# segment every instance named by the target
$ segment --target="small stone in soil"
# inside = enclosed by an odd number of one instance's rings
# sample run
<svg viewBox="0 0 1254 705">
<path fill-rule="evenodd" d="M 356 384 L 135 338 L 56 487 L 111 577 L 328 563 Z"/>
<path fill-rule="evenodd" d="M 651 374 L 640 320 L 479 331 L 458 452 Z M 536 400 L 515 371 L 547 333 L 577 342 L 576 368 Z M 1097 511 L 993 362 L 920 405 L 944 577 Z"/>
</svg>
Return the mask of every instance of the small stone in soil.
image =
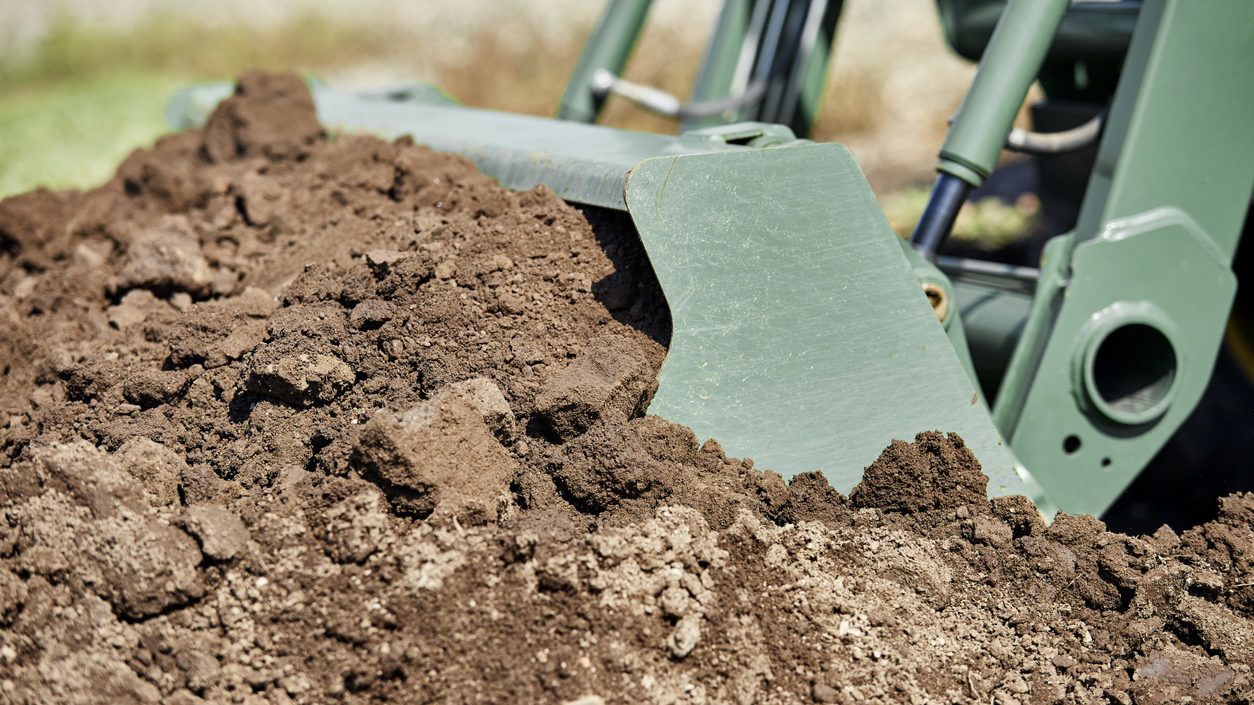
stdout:
<svg viewBox="0 0 1254 705">
<path fill-rule="evenodd" d="M 208 504 L 200 504 L 188 508 L 184 514 L 183 525 L 200 543 L 202 552 L 210 558 L 221 561 L 233 559 L 242 552 L 250 537 L 249 531 L 238 517 L 229 511 L 216 505 Z"/>
<path fill-rule="evenodd" d="M 647 359 L 636 343 L 621 335 L 607 334 L 597 338 L 571 363 L 551 376 L 545 383 L 536 399 L 537 415 L 551 433 L 561 440 L 568 440 L 581 434 L 600 418 L 610 416 L 625 420 L 640 415 L 657 387 Z"/>
<path fill-rule="evenodd" d="M 455 519 L 464 524 L 477 524 L 493 520 L 513 474 L 515 462 L 485 424 L 483 412 L 459 396 L 444 394 L 401 413 L 381 412 L 367 422 L 355 447 L 354 456 L 365 477 L 379 484 L 397 511 L 414 516 Z"/>
<path fill-rule="evenodd" d="M 125 263 L 113 283 L 113 290 L 120 291 L 141 288 L 164 294 L 180 291 L 195 295 L 204 292 L 213 281 L 213 273 L 201 252 L 199 241 L 188 219 L 183 216 L 167 216 L 158 224 L 137 233 L 128 246 Z"/>
<path fill-rule="evenodd" d="M 353 370 L 339 358 L 325 354 L 302 354 L 287 355 L 273 361 L 266 361 L 264 354 L 260 360 L 253 360 L 246 382 L 246 390 L 299 406 L 305 406 L 332 401 L 349 388 L 355 381 Z"/>
<path fill-rule="evenodd" d="M 689 655 L 698 643 L 701 635 L 699 615 L 691 614 L 679 620 L 667 641 L 668 650 L 673 658 L 681 659 Z"/>
</svg>

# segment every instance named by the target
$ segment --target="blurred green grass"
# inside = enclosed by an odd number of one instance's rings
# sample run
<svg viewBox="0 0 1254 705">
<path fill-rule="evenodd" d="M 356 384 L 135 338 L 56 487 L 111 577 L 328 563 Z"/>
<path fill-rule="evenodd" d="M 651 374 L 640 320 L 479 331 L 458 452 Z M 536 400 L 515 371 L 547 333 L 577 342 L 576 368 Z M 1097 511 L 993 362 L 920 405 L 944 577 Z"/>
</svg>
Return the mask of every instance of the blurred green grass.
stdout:
<svg viewBox="0 0 1254 705">
<path fill-rule="evenodd" d="M 168 129 L 163 114 L 166 98 L 179 84 L 178 79 L 166 75 L 124 69 L 106 71 L 89 78 L 67 80 L 25 90 L 15 95 L 6 92 L 0 101 L 0 175 L 0 198 L 41 186 L 56 188 L 90 186 L 106 180 L 120 161 L 135 147 L 148 144 Z"/>
<path fill-rule="evenodd" d="M 184 19 L 156 15 L 125 31 L 109 31 L 79 26 L 69 19 L 58 23 L 28 56 L 0 63 L 0 197 L 36 188 L 84 188 L 103 182 L 130 150 L 150 144 L 168 129 L 163 110 L 177 88 L 198 81 L 228 79 L 249 68 L 290 69 L 310 73 L 362 59 L 394 45 L 394 37 L 385 29 L 336 24 L 315 16 L 300 16 L 268 30 L 232 26 L 206 27 Z"/>
</svg>

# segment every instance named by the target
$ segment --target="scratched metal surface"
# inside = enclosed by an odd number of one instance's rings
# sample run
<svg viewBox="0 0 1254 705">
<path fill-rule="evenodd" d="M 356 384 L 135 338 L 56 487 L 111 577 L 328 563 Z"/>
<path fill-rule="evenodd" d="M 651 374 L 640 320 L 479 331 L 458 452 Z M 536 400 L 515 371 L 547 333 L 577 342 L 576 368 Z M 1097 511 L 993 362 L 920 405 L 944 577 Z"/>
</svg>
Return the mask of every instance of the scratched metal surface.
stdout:
<svg viewBox="0 0 1254 705">
<path fill-rule="evenodd" d="M 933 314 L 854 158 L 842 145 L 804 144 L 734 153 L 652 158 L 635 167 L 628 182 L 627 203 L 673 312 L 674 334 L 650 412 L 690 426 L 702 437 L 715 437 L 731 455 L 753 458 L 758 467 L 775 469 L 786 476 L 819 468 L 839 490 L 848 491 L 889 441 L 932 429 L 960 432 L 984 464 L 992 494 L 1020 493 L 1040 496 L 1035 484 L 1021 476 L 982 405 L 974 403 L 976 392 Z"/>
</svg>

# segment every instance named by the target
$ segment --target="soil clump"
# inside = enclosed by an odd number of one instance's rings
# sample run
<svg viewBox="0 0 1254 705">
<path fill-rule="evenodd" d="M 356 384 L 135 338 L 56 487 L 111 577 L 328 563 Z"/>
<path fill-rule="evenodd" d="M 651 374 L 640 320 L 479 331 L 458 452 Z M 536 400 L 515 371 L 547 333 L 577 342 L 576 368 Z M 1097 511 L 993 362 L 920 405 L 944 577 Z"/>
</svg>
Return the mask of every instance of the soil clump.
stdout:
<svg viewBox="0 0 1254 705">
<path fill-rule="evenodd" d="M 202 129 L 170 136 L 126 159 L 111 182 L 90 192 L 33 192 L 0 202 L 0 701 L 18 703 L 808 703 L 1121 703 L 1248 702 L 1254 694 L 1254 494 L 1224 498 L 1218 518 L 1181 534 L 1113 535 L 1094 517 L 1060 515 L 1048 527 L 1025 498 L 985 499 L 986 479 L 959 437 L 930 431 L 890 445 L 847 499 L 812 472 L 786 480 L 645 412 L 670 333 L 667 309 L 629 224 L 620 214 L 572 208 L 544 188 L 508 193 L 466 161 L 402 141 L 322 133 L 305 87 L 295 76 L 248 74 Z"/>
</svg>

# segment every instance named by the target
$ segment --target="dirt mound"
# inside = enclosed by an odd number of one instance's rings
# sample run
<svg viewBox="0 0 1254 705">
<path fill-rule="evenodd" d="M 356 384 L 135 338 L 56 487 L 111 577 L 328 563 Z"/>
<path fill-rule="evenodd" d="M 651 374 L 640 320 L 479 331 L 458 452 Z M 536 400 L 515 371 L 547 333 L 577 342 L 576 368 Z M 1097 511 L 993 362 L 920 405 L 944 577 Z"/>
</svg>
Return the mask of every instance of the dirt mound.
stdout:
<svg viewBox="0 0 1254 705">
<path fill-rule="evenodd" d="M 1024 498 L 984 499 L 985 479 L 961 439 L 932 432 L 890 446 L 847 501 L 814 472 L 786 482 L 664 420 L 644 415 L 670 331 L 666 308 L 629 225 L 619 213 L 573 209 L 544 189 L 510 194 L 458 158 L 366 137 L 325 138 L 297 79 L 252 74 L 202 131 L 174 135 L 126 160 L 111 183 L 88 193 L 31 193 L 0 202 L 0 513 L 0 694 L 13 703 L 551 702 L 555 703 L 1248 702 L 1254 650 L 1254 495 L 1228 497 L 1217 520 L 1178 536 L 1166 529 L 1145 538 L 1110 534 L 1093 518 L 1060 516 L 1048 528 Z"/>
<path fill-rule="evenodd" d="M 926 432 L 919 434 L 914 443 L 895 440 L 865 472 L 862 479 L 850 494 L 851 503 L 858 508 L 875 508 L 890 512 L 915 513 L 978 504 L 987 497 L 987 478 L 982 474 L 977 460 L 958 435 Z"/>
</svg>

